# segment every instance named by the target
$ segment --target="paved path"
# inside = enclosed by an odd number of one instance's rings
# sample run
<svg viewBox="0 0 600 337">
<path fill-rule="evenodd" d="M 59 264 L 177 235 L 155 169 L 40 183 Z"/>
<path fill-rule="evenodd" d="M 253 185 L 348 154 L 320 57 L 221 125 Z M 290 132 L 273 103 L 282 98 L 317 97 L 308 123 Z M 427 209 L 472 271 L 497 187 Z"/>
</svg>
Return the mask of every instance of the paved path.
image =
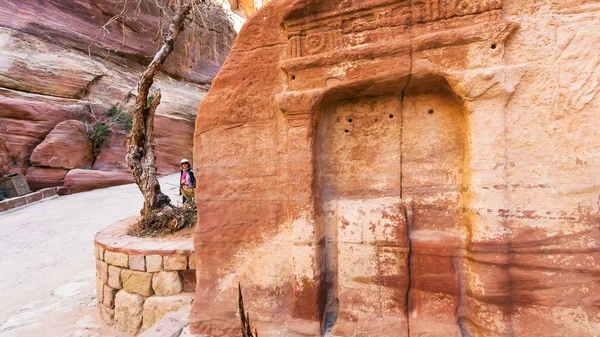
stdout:
<svg viewBox="0 0 600 337">
<path fill-rule="evenodd" d="M 142 197 L 136 185 L 131 184 L 49 199 L 0 214 L 0 337 L 33 336 L 53 337 L 116 336 L 121 335 L 102 326 L 95 308 L 95 265 L 93 249 L 93 236 L 99 230 L 118 220 L 138 214 L 142 204 Z M 178 174 L 160 178 L 162 188 L 173 200 L 177 200 L 178 187 L 168 184 L 177 184 Z"/>
</svg>

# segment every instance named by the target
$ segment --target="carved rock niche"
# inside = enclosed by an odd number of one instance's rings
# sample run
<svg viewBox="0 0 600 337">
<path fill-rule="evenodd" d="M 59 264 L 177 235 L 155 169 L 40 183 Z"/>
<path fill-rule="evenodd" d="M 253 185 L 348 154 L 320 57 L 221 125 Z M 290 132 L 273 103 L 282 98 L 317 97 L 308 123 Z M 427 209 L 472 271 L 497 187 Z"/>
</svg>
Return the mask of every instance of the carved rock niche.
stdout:
<svg viewBox="0 0 600 337">
<path fill-rule="evenodd" d="M 453 267 L 461 234 L 468 232 L 462 213 L 463 168 L 465 155 L 465 116 L 462 103 L 444 78 L 431 76 L 409 82 L 405 89 L 391 95 L 344 98 L 325 103 L 322 108 L 315 145 L 317 184 L 320 194 L 318 226 L 323 236 L 320 256 L 325 267 L 323 284 L 326 284 L 327 319 L 335 323 L 333 333 L 344 337 L 359 333 L 374 333 L 382 336 L 391 331 L 407 331 L 407 317 L 413 331 L 431 332 L 433 320 L 439 323 L 433 328 L 457 334 L 458 279 Z M 407 298 L 410 304 L 412 315 L 407 316 Z M 437 254 L 430 254 L 431 247 L 435 247 Z"/>
</svg>

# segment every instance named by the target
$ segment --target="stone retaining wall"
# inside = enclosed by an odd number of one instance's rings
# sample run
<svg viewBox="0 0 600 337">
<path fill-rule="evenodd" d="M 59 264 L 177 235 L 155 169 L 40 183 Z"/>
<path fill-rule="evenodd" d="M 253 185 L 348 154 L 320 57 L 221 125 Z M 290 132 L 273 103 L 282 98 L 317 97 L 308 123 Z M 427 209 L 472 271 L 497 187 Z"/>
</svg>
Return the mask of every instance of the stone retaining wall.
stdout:
<svg viewBox="0 0 600 337">
<path fill-rule="evenodd" d="M 187 235 L 174 238 L 143 238 L 127 235 L 127 226 L 138 218 L 129 218 L 114 224 L 96 234 L 95 241 L 97 299 L 100 315 L 106 324 L 111 325 L 122 331 L 134 334 L 147 329 L 156 323 L 166 314 L 190 304 L 193 300 L 196 283 L 196 269 L 195 258 L 191 236 Z"/>
<path fill-rule="evenodd" d="M 0 212 L 7 211 L 11 209 L 19 207 L 33 203 L 41 200 L 45 198 L 51 197 L 57 195 L 58 187 L 51 187 L 49 188 L 41 189 L 41 190 L 27 194 L 22 196 L 10 198 L 0 201 Z"/>
</svg>

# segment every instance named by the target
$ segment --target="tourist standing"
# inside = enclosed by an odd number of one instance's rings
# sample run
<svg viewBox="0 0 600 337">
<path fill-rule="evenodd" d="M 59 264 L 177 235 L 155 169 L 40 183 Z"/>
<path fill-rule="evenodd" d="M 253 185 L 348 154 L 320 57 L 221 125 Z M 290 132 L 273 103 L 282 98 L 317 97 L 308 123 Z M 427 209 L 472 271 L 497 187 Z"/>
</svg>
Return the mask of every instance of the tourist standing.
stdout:
<svg viewBox="0 0 600 337">
<path fill-rule="evenodd" d="M 196 180 L 193 171 L 190 166 L 190 162 L 186 159 L 181 160 L 180 187 L 180 195 L 183 195 L 183 203 L 189 202 L 193 202 L 194 190 L 196 186 Z"/>
</svg>

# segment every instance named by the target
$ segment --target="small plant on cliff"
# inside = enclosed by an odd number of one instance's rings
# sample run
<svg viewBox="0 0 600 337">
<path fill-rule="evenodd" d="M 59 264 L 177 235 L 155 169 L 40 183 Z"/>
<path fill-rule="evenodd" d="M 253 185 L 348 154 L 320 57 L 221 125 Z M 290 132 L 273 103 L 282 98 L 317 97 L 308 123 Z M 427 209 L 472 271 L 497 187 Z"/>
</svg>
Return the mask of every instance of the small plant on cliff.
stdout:
<svg viewBox="0 0 600 337">
<path fill-rule="evenodd" d="M 93 143 L 101 145 L 108 145 L 110 140 L 110 136 L 112 132 L 111 127 L 109 124 L 102 122 L 97 122 L 93 124 L 92 133 L 90 137 Z"/>
<path fill-rule="evenodd" d="M 152 102 L 154 99 L 154 95 L 152 94 L 148 97 L 147 101 L 147 105 L 153 104 L 152 103 Z"/>
<path fill-rule="evenodd" d="M 108 115 L 109 117 L 114 123 L 117 126 L 121 129 L 127 131 L 128 133 L 131 132 L 132 124 L 132 117 L 122 111 L 117 107 L 116 106 L 112 106 L 108 111 Z"/>
<path fill-rule="evenodd" d="M 85 125 L 85 135 L 92 141 L 93 151 L 93 160 L 94 162 L 101 150 L 101 146 L 109 146 L 111 135 L 118 130 L 130 132 L 132 124 L 132 117 L 121 111 L 117 106 L 111 106 L 105 114 L 96 113 L 93 108 L 91 102 L 89 106 L 88 119 L 81 120 Z"/>
<path fill-rule="evenodd" d="M 106 146 L 110 144 L 110 138 L 112 131 L 110 124 L 102 121 L 89 122 L 85 120 L 82 120 L 85 126 L 84 134 L 86 134 L 87 138 L 91 140 L 92 144 L 93 154 L 93 163 L 98 155 L 102 146 Z"/>
</svg>

